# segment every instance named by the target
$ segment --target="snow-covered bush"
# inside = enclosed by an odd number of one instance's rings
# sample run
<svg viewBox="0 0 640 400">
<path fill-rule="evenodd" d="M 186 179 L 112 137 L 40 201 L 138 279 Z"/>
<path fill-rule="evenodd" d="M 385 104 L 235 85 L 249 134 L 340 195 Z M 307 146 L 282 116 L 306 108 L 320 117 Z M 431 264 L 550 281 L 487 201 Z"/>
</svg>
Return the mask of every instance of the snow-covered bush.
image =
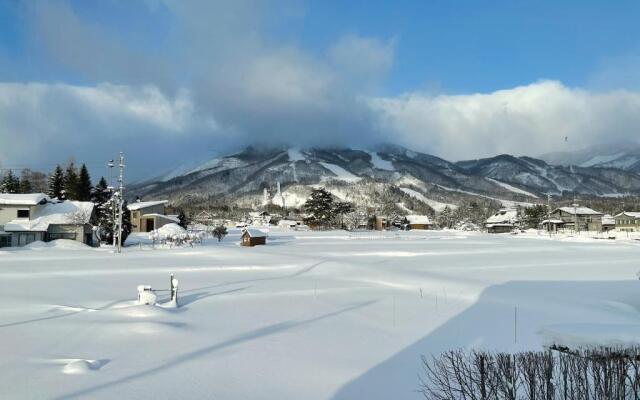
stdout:
<svg viewBox="0 0 640 400">
<path fill-rule="evenodd" d="M 165 225 L 160 228 L 149 233 L 149 239 L 153 241 L 154 245 L 157 244 L 169 245 L 170 247 L 187 245 L 192 246 L 194 244 L 201 243 L 204 236 L 204 232 L 196 232 L 190 233 L 176 223 L 171 223 L 166 225 Z"/>
</svg>

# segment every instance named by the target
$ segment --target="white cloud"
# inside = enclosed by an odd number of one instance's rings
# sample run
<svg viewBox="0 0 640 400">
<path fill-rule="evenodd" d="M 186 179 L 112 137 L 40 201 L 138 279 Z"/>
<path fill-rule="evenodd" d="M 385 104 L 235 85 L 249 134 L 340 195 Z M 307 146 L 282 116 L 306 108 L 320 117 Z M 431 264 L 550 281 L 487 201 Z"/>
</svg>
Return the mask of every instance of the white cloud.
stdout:
<svg viewBox="0 0 640 400">
<path fill-rule="evenodd" d="M 0 84 L 0 140 L 13 146 L 0 146 L 0 162 L 36 166 L 41 162 L 58 162 L 73 154 L 80 160 L 100 160 L 123 148 L 135 154 L 135 162 L 148 165 L 147 170 L 171 168 L 173 161 L 209 150 L 224 152 L 233 147 L 260 142 L 297 145 L 365 145 L 387 140 L 451 159 L 475 158 L 503 152 L 534 155 L 561 148 L 567 135 L 571 146 L 582 147 L 604 141 L 634 139 L 640 120 L 640 93 L 629 91 L 596 92 L 566 87 L 559 82 L 545 81 L 484 94 L 437 95 L 415 92 L 393 97 L 370 97 L 394 65 L 395 40 L 351 35 L 340 37 L 324 51 L 312 52 L 300 47 L 295 41 L 270 36 L 272 25 L 285 22 L 271 18 L 274 11 L 290 8 L 272 0 L 241 0 L 232 2 L 161 0 L 151 1 L 149 19 L 159 10 L 171 16 L 159 50 L 146 51 L 140 40 L 132 45 L 99 21 L 84 19 L 72 6 L 64 2 L 34 6 L 30 4 L 27 22 L 47 61 L 91 82 L 112 82 L 85 86 L 45 84 Z M 286 18 L 301 18 L 299 13 L 292 13 Z"/>
<path fill-rule="evenodd" d="M 338 40 L 328 51 L 328 55 L 332 63 L 352 80 L 356 80 L 359 84 L 367 86 L 377 83 L 386 76 L 393 64 L 395 45 L 395 40 L 385 41 L 376 38 L 353 35 L 346 35 Z"/>
<path fill-rule="evenodd" d="M 106 84 L 88 87 L 59 84 L 27 83 L 0 83 L 0 120 L 4 121 L 0 129 L 0 159 L 5 166 L 26 166 L 47 170 L 51 163 L 63 162 L 71 155 L 82 161 L 104 160 L 121 150 L 131 152 L 134 157 L 132 164 L 144 169 L 144 163 L 161 163 L 164 156 L 168 160 L 181 158 L 173 154 L 177 143 L 189 149 L 189 144 L 183 142 L 217 134 L 216 125 L 212 117 L 198 113 L 187 90 L 180 91 L 171 99 L 152 86 L 135 87 Z"/>
<path fill-rule="evenodd" d="M 550 151 L 580 148 L 603 142 L 636 139 L 640 125 L 640 93 L 621 90 L 611 91 L 603 93 L 571 88 L 554 81 L 542 81 L 525 86 L 483 94 L 453 95 L 431 95 L 420 93 L 410 93 L 393 98 L 377 98 L 369 100 L 373 109 L 380 113 L 381 129 L 390 134 L 391 140 L 453 160 L 491 156 L 501 153 L 536 155 Z"/>
</svg>

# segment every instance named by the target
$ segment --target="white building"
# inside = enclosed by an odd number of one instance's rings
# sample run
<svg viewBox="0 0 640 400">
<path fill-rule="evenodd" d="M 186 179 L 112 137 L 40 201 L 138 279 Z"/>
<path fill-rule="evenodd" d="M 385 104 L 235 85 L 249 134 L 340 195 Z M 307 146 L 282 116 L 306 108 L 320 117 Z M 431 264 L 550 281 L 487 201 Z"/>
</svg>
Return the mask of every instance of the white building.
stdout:
<svg viewBox="0 0 640 400">
<path fill-rule="evenodd" d="M 90 202 L 52 200 L 42 193 L 33 193 L 31 194 L 0 194 L 0 247 L 23 246 L 38 240 L 43 241 L 49 241 L 57 239 L 66 239 L 75 240 L 90 245 L 94 244 L 92 227 L 90 221 L 94 211 L 94 204 Z"/>
</svg>

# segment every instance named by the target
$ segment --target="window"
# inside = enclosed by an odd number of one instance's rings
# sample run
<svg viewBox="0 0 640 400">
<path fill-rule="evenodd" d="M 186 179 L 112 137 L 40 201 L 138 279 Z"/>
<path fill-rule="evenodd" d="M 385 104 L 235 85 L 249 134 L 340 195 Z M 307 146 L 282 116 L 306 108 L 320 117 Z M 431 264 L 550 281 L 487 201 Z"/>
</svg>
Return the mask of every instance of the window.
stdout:
<svg viewBox="0 0 640 400">
<path fill-rule="evenodd" d="M 76 233 L 74 232 L 63 232 L 59 233 L 49 233 L 48 236 L 48 241 L 50 241 L 58 239 L 65 239 L 76 240 Z"/>
<path fill-rule="evenodd" d="M 5 247 L 11 247 L 11 236 L 9 235 L 0 235 L 0 248 Z"/>
<path fill-rule="evenodd" d="M 27 218 L 27 220 L 30 216 L 30 210 L 26 209 L 27 210 L 17 210 L 17 218 Z"/>
</svg>

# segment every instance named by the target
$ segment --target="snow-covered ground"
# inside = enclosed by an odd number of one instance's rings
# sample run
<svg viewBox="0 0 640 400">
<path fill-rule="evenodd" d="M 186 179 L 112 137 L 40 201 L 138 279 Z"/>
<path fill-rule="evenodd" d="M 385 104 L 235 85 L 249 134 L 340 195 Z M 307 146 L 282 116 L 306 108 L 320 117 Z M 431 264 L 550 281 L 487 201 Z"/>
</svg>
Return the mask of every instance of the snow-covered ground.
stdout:
<svg viewBox="0 0 640 400">
<path fill-rule="evenodd" d="M 432 208 L 437 212 L 441 212 L 448 207 L 452 210 L 458 209 L 458 206 L 454 204 L 450 204 L 436 201 L 431 199 L 426 198 L 423 194 L 413 189 L 400 187 L 400 190 L 409 195 L 423 202 L 428 205 Z"/>
<path fill-rule="evenodd" d="M 335 175 L 334 179 L 341 180 L 348 182 L 356 182 L 362 179 L 357 176 L 343 168 L 337 165 L 329 163 L 323 162 L 319 162 L 322 166 L 330 171 Z"/>
<path fill-rule="evenodd" d="M 121 255 L 111 253 L 109 248 L 93 249 L 67 245 L 61 241 L 54 245 L 0 251 L 0 344 L 0 399 L 222 398 L 226 399 L 416 399 L 421 355 L 464 346 L 501 350 L 538 349 L 547 340 L 587 343 L 604 341 L 635 342 L 640 340 L 640 283 L 635 274 L 640 268 L 640 242 L 631 239 L 553 238 L 538 233 L 495 235 L 450 231 L 362 233 L 280 231 L 272 227 L 267 246 L 240 248 L 238 231 L 231 232 L 221 244 L 209 239 L 202 247 L 152 250 L 149 245 L 127 247 Z M 179 309 L 134 305 L 137 284 L 168 290 L 169 274 L 174 272 L 180 283 Z M 161 303 L 169 293 L 158 292 Z M 517 331 L 513 328 L 517 306 Z"/>
</svg>

